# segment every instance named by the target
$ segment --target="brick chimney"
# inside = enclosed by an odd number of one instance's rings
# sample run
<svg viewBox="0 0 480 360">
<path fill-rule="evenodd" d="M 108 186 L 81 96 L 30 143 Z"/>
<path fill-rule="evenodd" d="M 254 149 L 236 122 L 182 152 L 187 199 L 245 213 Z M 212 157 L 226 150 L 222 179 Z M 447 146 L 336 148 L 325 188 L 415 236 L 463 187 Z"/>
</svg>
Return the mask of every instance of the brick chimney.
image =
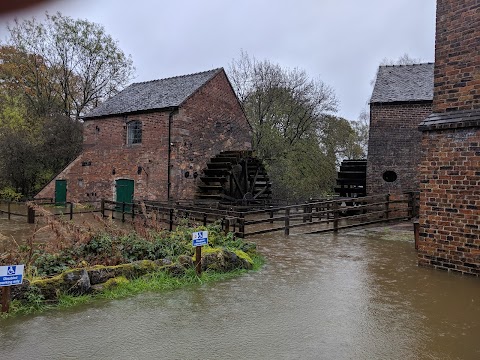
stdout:
<svg viewBox="0 0 480 360">
<path fill-rule="evenodd" d="M 480 109 L 480 0 L 437 0 L 436 34 L 433 113 L 440 113 L 449 111 Z"/>
</svg>

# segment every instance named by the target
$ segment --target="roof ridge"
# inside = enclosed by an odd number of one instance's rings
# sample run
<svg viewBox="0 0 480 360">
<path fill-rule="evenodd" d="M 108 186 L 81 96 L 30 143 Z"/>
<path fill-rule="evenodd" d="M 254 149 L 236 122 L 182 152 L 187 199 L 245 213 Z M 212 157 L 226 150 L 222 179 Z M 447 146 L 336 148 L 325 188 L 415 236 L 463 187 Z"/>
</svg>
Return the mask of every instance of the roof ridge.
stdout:
<svg viewBox="0 0 480 360">
<path fill-rule="evenodd" d="M 161 79 L 135 83 L 128 86 L 117 94 L 108 99 L 83 117 L 85 119 L 105 116 L 117 114 L 123 114 L 141 111 L 181 106 L 185 101 L 207 83 L 224 71 L 223 67 L 200 72 Z"/>
<path fill-rule="evenodd" d="M 415 66 L 430 65 L 434 65 L 434 63 L 432 62 L 426 62 L 424 63 L 405 64 L 401 64 L 385 65 L 381 65 L 378 67 L 385 67 L 383 68 L 392 67 L 400 67 Z"/>
<path fill-rule="evenodd" d="M 145 84 L 150 83 L 161 81 L 187 77 L 192 76 L 203 74 L 211 72 L 213 73 L 217 73 L 218 71 L 223 70 L 223 66 L 222 67 L 209 70 L 194 73 L 182 75 L 174 76 L 163 78 L 151 80 L 140 82 L 132 83 L 131 85 Z"/>
</svg>

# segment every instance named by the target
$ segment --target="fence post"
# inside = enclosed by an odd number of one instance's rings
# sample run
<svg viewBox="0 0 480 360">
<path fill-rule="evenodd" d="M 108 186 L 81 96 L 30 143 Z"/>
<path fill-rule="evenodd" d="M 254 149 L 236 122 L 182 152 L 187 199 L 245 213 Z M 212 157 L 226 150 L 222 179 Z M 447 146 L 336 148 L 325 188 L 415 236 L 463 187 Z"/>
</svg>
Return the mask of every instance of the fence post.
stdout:
<svg viewBox="0 0 480 360">
<path fill-rule="evenodd" d="M 205 212 L 203 215 L 203 225 L 206 226 L 207 224 L 207 216 L 208 216 Z"/>
<path fill-rule="evenodd" d="M 7 210 L 8 220 L 12 219 L 11 218 L 11 201 L 8 201 L 7 206 Z"/>
<path fill-rule="evenodd" d="M 415 246 L 415 250 L 418 250 L 419 236 L 419 222 L 418 220 L 414 222 L 414 232 Z"/>
<path fill-rule="evenodd" d="M 173 215 L 174 211 L 172 207 L 170 210 L 169 208 L 169 231 L 172 231 L 173 229 Z"/>
<path fill-rule="evenodd" d="M 101 202 L 101 210 L 102 218 L 106 217 L 105 216 L 105 201 L 102 197 Z"/>
<path fill-rule="evenodd" d="M 270 224 L 273 224 L 273 218 L 274 214 L 272 209 L 270 212 Z"/>
<path fill-rule="evenodd" d="M 30 224 L 34 224 L 35 222 L 35 211 L 33 207 L 29 206 L 28 205 L 27 222 Z"/>
<path fill-rule="evenodd" d="M 10 286 L 4 286 L 6 287 L 2 287 L 2 305 L 1 307 L 2 313 L 7 313 L 9 312 L 9 308 L 11 296 L 11 291 Z"/>
<path fill-rule="evenodd" d="M 122 202 L 122 222 L 125 222 L 125 202 Z"/>
<path fill-rule="evenodd" d="M 195 254 L 196 258 L 195 265 L 196 275 L 200 277 L 202 272 L 202 260 L 201 256 L 202 252 L 202 247 L 200 246 L 196 246 Z"/>
<path fill-rule="evenodd" d="M 240 238 L 244 238 L 245 236 L 245 218 L 243 213 L 240 214 L 239 224 L 239 228 Z"/>
<path fill-rule="evenodd" d="M 386 201 L 385 206 L 385 216 L 387 220 L 389 219 L 390 205 L 389 207 L 390 203 L 389 205 L 390 199 L 390 194 L 387 194 L 385 198 Z"/>
<path fill-rule="evenodd" d="M 333 222 L 334 232 L 338 232 L 339 214 L 339 205 L 337 201 L 334 201 L 333 204 Z"/>
<path fill-rule="evenodd" d="M 70 204 L 69 215 L 69 219 L 72 220 L 73 218 L 73 202 L 68 203 Z"/>
<path fill-rule="evenodd" d="M 229 233 L 230 229 L 230 223 L 229 219 L 225 218 L 224 218 L 222 222 L 224 226 L 223 225 L 224 230 L 224 234 L 227 235 Z"/>
<path fill-rule="evenodd" d="M 290 222 L 290 210 L 291 209 L 287 208 L 285 210 L 285 225 L 284 234 L 285 236 L 289 236 Z"/>
<path fill-rule="evenodd" d="M 131 212 L 131 216 L 133 222 L 135 215 L 135 203 L 132 203 Z"/>
</svg>

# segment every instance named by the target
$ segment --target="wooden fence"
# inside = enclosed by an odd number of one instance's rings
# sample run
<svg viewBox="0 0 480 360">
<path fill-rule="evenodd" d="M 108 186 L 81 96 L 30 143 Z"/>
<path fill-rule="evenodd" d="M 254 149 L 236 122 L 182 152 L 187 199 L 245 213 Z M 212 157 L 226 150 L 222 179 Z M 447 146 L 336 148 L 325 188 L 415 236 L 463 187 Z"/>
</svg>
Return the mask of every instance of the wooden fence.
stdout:
<svg viewBox="0 0 480 360">
<path fill-rule="evenodd" d="M 70 202 L 59 204 L 53 203 L 53 199 L 36 199 L 31 201 L 33 205 L 38 205 L 47 207 L 51 215 L 56 216 L 63 216 L 72 221 L 74 214 L 82 214 L 87 213 L 100 212 L 99 208 L 95 206 L 94 202 L 88 203 L 77 204 Z M 44 215 L 36 212 L 34 206 L 29 206 L 27 202 L 18 202 L 14 201 L 0 200 L 0 214 L 5 214 L 9 220 L 14 216 L 26 218 L 28 223 L 35 224 L 35 219 Z"/>
<path fill-rule="evenodd" d="M 0 214 L 6 214 L 8 219 L 9 220 L 10 220 L 12 216 L 27 217 L 27 209 L 24 202 L 23 202 L 0 200 Z"/>
<path fill-rule="evenodd" d="M 324 200 L 317 200 L 288 206 L 266 207 L 255 210 L 248 210 L 245 206 L 239 207 L 232 206 L 227 209 L 221 209 L 185 203 L 179 204 L 156 202 L 148 202 L 122 203 L 101 199 L 99 206 L 84 210 L 77 208 L 71 203 L 67 203 L 54 214 L 66 216 L 71 220 L 75 214 L 98 212 L 104 217 L 110 217 L 124 222 L 147 217 L 165 225 L 165 228 L 171 231 L 182 222 L 191 225 L 205 225 L 220 221 L 224 231 L 232 231 L 239 237 L 248 237 L 273 232 L 281 232 L 287 236 L 291 234 L 312 234 L 339 230 L 391 221 L 410 219 L 418 216 L 418 193 L 413 192 L 397 195 L 389 194 L 355 198 L 339 198 Z M 35 211 L 30 206 L 26 212 L 15 213 L 8 202 L 6 211 L 3 206 L 0 213 L 7 213 L 9 220 L 11 215 L 26 216 L 29 222 L 35 222 Z"/>
<path fill-rule="evenodd" d="M 221 222 L 223 228 L 229 232 L 231 224 L 233 226 L 240 213 L 237 211 L 221 210 L 214 208 L 210 208 L 203 206 L 197 206 L 186 203 L 181 204 L 157 202 L 129 203 L 121 203 L 102 199 L 100 207 L 100 211 L 103 217 L 109 217 L 113 219 L 118 219 L 124 222 L 133 220 L 138 217 L 145 218 L 148 214 L 148 217 L 161 224 L 165 224 L 169 231 L 171 231 L 182 222 L 192 225 L 205 225 L 217 222 Z"/>
<path fill-rule="evenodd" d="M 338 199 L 324 201 L 310 202 L 303 204 L 241 213 L 238 220 L 239 236 L 245 237 L 273 232 L 282 232 L 287 236 L 293 233 L 313 234 L 332 231 L 337 232 L 338 230 L 370 225 L 385 222 L 410 219 L 418 215 L 418 193 L 408 193 L 399 195 L 378 195 L 358 198 Z"/>
<path fill-rule="evenodd" d="M 102 199 L 101 211 L 102 215 L 120 219 L 124 221 L 143 215 L 144 211 L 159 222 L 165 224 L 170 231 L 182 221 L 192 224 L 207 224 L 220 221 L 224 230 L 234 232 L 241 238 L 273 232 L 282 232 L 287 236 L 293 233 L 302 233 L 313 234 L 375 224 L 384 222 L 404 220 L 416 217 L 418 213 L 418 193 L 412 193 L 397 195 L 379 195 L 357 198 L 349 198 L 311 201 L 300 204 L 278 207 L 270 207 L 249 211 L 244 207 L 231 206 L 229 210 L 222 210 L 185 204 L 177 205 L 165 203 L 146 203 L 142 205 L 137 203 L 119 203 Z"/>
</svg>

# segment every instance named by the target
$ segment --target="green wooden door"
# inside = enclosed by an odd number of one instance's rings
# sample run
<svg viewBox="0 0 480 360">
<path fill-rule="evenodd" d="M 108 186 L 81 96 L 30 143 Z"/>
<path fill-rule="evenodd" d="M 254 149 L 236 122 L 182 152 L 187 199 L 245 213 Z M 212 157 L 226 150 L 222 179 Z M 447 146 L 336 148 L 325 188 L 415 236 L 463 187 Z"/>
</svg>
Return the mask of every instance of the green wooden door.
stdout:
<svg viewBox="0 0 480 360">
<path fill-rule="evenodd" d="M 133 201 L 134 186 L 134 182 L 133 180 L 125 179 L 120 179 L 116 180 L 116 202 L 122 203 L 124 202 L 129 204 L 134 202 Z M 130 211 L 131 207 L 129 206 L 125 206 L 125 211 Z M 119 210 L 121 210 L 121 207 L 119 207 Z"/>
<path fill-rule="evenodd" d="M 67 189 L 67 181 L 65 180 L 56 180 L 55 183 L 55 204 L 64 204 L 66 203 Z"/>
</svg>

